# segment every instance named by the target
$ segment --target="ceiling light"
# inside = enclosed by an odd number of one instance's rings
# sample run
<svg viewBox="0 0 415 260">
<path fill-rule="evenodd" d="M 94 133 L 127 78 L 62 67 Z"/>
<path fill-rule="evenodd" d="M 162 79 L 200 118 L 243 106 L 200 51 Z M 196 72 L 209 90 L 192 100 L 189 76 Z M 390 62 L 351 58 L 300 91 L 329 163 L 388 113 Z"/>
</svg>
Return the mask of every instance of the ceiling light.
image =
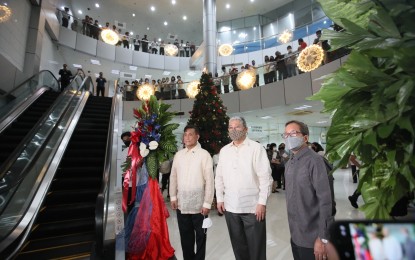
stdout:
<svg viewBox="0 0 415 260">
<path fill-rule="evenodd" d="M 97 65 L 101 65 L 99 60 L 97 60 L 91 59 L 90 62 L 91 60 L 91 64 Z"/>
<path fill-rule="evenodd" d="M 132 16 L 135 17 L 135 13 L 132 13 Z"/>
<path fill-rule="evenodd" d="M 147 26 L 147 30 L 150 30 L 149 26 L 148 28 Z"/>
<path fill-rule="evenodd" d="M 83 13 L 82 10 L 78 10 L 78 13 L 81 14 Z"/>
<path fill-rule="evenodd" d="M 96 8 L 99 8 L 101 6 L 97 3 L 95 4 Z"/>
<path fill-rule="evenodd" d="M 165 71 L 164 70 L 163 75 L 167 76 L 171 74 L 171 72 L 169 71 Z"/>
<path fill-rule="evenodd" d="M 137 69 L 137 67 L 135 66 L 129 66 L 129 69 L 133 71 L 136 71 Z"/>
<path fill-rule="evenodd" d="M 164 25 L 167 26 L 168 24 L 167 20 L 166 22 L 165 20 Z"/>
<path fill-rule="evenodd" d="M 294 109 L 299 110 L 303 110 L 309 108 L 313 107 L 312 106 L 306 105 L 302 105 L 302 106 L 294 108 Z"/>
<path fill-rule="evenodd" d="M 327 121 L 319 121 L 315 123 L 319 124 L 323 124 L 329 122 Z"/>
<path fill-rule="evenodd" d="M 172 0 L 171 4 L 172 3 L 174 6 L 176 3 L 176 1 L 174 0 Z"/>
<path fill-rule="evenodd" d="M 273 117 L 269 116 L 262 116 L 261 119 L 271 119 Z"/>
<path fill-rule="evenodd" d="M 73 67 L 78 68 L 82 68 L 82 65 L 78 64 L 73 64 Z"/>
<path fill-rule="evenodd" d="M 230 4 L 226 4 L 226 8 L 229 9 L 230 8 Z"/>
<path fill-rule="evenodd" d="M 256 27 L 253 27 L 254 32 L 256 29 Z"/>
<path fill-rule="evenodd" d="M 131 35 L 135 34 L 131 31 L 130 34 Z"/>
<path fill-rule="evenodd" d="M 194 76 L 197 74 L 193 71 L 191 71 L 186 74 L 190 76 Z"/>
<path fill-rule="evenodd" d="M 64 10 L 65 8 L 65 6 L 61 6 L 61 9 Z M 4 3 L 5 6 L 7 6 L 7 3 Z"/>
<path fill-rule="evenodd" d="M 150 7 L 151 11 L 155 11 L 155 7 L 153 6 Z"/>
<path fill-rule="evenodd" d="M 98 78 L 99 76 L 99 74 L 97 73 L 95 73 L 95 77 Z"/>
<path fill-rule="evenodd" d="M 187 20 L 187 16 L 183 16 L 183 20 Z"/>
<path fill-rule="evenodd" d="M 250 2 L 254 2 L 254 0 L 250 0 Z"/>
<path fill-rule="evenodd" d="M 158 41 L 161 42 L 161 38 L 159 38 Z"/>
<path fill-rule="evenodd" d="M 119 70 L 111 70 L 111 73 L 114 74 L 118 75 L 120 72 Z"/>
</svg>

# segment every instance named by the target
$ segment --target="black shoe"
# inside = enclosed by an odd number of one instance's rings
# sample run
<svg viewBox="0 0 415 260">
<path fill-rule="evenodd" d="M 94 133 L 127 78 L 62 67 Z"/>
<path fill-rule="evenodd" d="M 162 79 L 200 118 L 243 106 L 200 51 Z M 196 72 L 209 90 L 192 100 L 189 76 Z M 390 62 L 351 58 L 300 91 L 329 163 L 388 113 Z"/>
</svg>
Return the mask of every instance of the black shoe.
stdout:
<svg viewBox="0 0 415 260">
<path fill-rule="evenodd" d="M 352 206 L 357 209 L 358 207 L 357 201 L 353 196 L 349 196 L 348 198 Z"/>
<path fill-rule="evenodd" d="M 223 216 L 223 214 L 219 212 L 218 211 L 218 216 L 221 216 L 219 217 Z"/>
</svg>

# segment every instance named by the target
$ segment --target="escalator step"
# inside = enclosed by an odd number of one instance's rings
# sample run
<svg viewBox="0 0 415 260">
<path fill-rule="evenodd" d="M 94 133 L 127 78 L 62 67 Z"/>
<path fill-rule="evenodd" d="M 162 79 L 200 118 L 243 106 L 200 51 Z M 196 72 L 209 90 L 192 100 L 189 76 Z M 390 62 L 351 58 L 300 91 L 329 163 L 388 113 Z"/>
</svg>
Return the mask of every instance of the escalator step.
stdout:
<svg viewBox="0 0 415 260">
<path fill-rule="evenodd" d="M 84 219 L 89 218 L 93 218 L 95 215 L 95 201 L 92 203 L 86 203 L 84 202 L 78 203 L 44 206 L 41 210 L 37 220 L 37 224 L 48 223 L 46 224 L 57 223 L 58 226 L 61 221 L 65 221 L 74 220 L 82 218 Z"/>
<path fill-rule="evenodd" d="M 84 232 L 78 233 L 68 235 L 60 236 L 49 237 L 41 239 L 36 239 L 32 240 L 24 245 L 23 252 L 28 252 L 37 250 L 42 249 L 46 250 L 64 245 L 65 245 L 88 242 L 93 242 L 95 238 L 95 234 L 92 232 Z"/>
<path fill-rule="evenodd" d="M 76 203 L 82 203 L 80 202 L 89 203 L 95 203 L 99 190 L 97 189 L 94 190 L 91 189 L 87 190 L 81 190 L 83 191 L 75 190 L 70 190 L 52 191 L 48 193 L 46 199 L 45 204 L 49 206 L 53 206 L 61 204 Z"/>
<path fill-rule="evenodd" d="M 89 176 L 93 177 L 98 176 L 102 176 L 103 172 L 101 168 L 94 167 L 90 166 L 84 167 L 80 167 L 76 165 L 72 165 L 64 168 L 58 168 L 57 175 L 56 173 L 55 177 L 59 178 L 59 176 L 64 176 L 67 178 L 69 178 L 73 176 L 77 178 L 81 177 Z"/>
<path fill-rule="evenodd" d="M 94 189 L 99 189 L 101 185 L 101 183 L 102 175 L 100 179 L 100 177 L 93 178 L 89 177 L 77 178 L 64 178 L 54 179 L 53 181 L 53 185 L 50 189 L 51 191 L 66 190 L 73 190 Z M 101 171 L 103 170 L 101 167 Z"/>
<path fill-rule="evenodd" d="M 95 218 L 87 218 L 85 219 L 76 219 L 65 221 L 52 222 L 39 224 L 35 225 L 29 238 L 30 240 L 34 239 L 38 239 L 56 236 L 60 236 L 73 234 L 77 233 L 84 232 L 94 231 L 95 227 Z"/>
</svg>

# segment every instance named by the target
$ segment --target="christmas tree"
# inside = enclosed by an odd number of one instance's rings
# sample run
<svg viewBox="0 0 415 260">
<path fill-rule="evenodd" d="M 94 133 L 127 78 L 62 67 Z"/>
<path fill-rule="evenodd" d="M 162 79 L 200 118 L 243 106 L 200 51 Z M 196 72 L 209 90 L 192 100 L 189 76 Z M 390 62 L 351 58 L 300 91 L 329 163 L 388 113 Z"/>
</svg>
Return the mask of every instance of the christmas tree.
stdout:
<svg viewBox="0 0 415 260">
<path fill-rule="evenodd" d="M 203 148 L 207 150 L 212 156 L 218 153 L 222 147 L 230 142 L 228 135 L 228 126 L 229 118 L 226 113 L 227 108 L 223 105 L 223 101 L 219 97 L 211 75 L 203 73 L 200 81 L 199 92 L 196 97 L 188 124 L 194 125 L 198 127 L 200 131 L 200 135 L 199 142 Z"/>
</svg>

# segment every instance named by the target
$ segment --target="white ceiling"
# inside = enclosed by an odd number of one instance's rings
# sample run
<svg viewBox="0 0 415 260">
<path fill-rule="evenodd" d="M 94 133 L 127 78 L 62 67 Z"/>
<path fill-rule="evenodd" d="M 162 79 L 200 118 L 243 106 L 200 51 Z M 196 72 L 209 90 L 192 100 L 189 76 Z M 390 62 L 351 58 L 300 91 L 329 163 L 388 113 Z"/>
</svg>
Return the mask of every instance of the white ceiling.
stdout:
<svg viewBox="0 0 415 260">
<path fill-rule="evenodd" d="M 57 0 L 56 4 L 58 8 L 65 6 L 69 7 L 76 18 L 83 18 L 86 14 L 98 20 L 100 24 L 105 25 L 105 22 L 112 24 L 116 21 L 127 23 L 127 31 L 133 31 L 134 35 L 139 34 L 140 38 L 146 33 L 149 39 L 157 38 L 166 39 L 169 33 L 176 35 L 185 41 L 194 41 L 196 45 L 201 43 L 203 36 L 203 0 L 175 0 L 176 4 L 172 5 L 172 0 L 149 0 L 145 1 L 141 0 L 90 0 L 76 1 L 66 0 Z M 220 0 L 216 1 L 217 11 L 217 21 L 220 22 L 248 16 L 263 14 L 275 9 L 293 0 Z M 155 6 L 155 11 L 150 10 L 151 6 Z M 82 10 L 83 14 L 79 15 L 78 10 Z M 187 16 L 187 20 L 183 20 L 183 15 Z M 167 26 L 163 25 L 165 21 L 169 22 Z M 98 8 L 94 5 L 97 3 L 101 6 Z M 226 4 L 230 5 L 229 9 L 225 8 Z M 131 16 L 135 12 L 135 17 Z"/>
<path fill-rule="evenodd" d="M 114 1 L 104 0 L 88 0 L 80 1 L 56 0 L 57 7 L 69 6 L 76 16 L 81 18 L 88 14 L 103 24 L 107 21 L 112 24 L 115 20 L 127 23 L 127 29 L 141 36 L 147 34 L 149 39 L 156 38 L 166 38 L 169 33 L 178 35 L 179 39 L 193 41 L 197 44 L 202 41 L 203 28 L 202 21 L 202 0 L 176 0 L 176 4 L 172 5 L 171 0 L 152 0 L 148 1 L 130 0 L 118 0 Z M 321 114 L 322 106 L 321 102 L 305 101 L 301 103 L 241 113 L 246 119 L 249 126 L 262 126 L 262 133 L 251 133 L 251 135 L 265 137 L 270 135 L 274 136 L 281 132 L 281 125 L 290 120 L 295 119 L 304 122 L 310 126 L 327 127 L 331 122 L 329 115 Z M 248 0 L 247 0 L 226 0 L 217 2 L 217 21 L 225 21 L 237 18 L 266 13 L 293 0 Z M 92 65 L 90 59 L 94 58 L 66 48 L 60 49 L 68 64 L 81 64 L 86 73 L 89 69 L 92 74 L 102 71 L 107 78 L 114 79 L 118 77 L 107 73 L 113 69 L 117 69 L 121 71 L 136 73 L 138 78 L 144 75 L 151 75 L 157 79 L 165 76 L 162 71 L 142 68 L 133 71 L 129 70 L 129 65 L 118 64 L 100 59 L 101 65 Z M 312 113 L 304 116 L 294 116 L 286 114 L 297 110 L 293 109 L 302 105 L 310 105 Z M 201 78 L 197 72 L 193 77 L 186 74 L 190 71 L 181 71 L 180 73 L 185 82 Z M 176 118 L 175 121 L 183 124 L 187 123 L 188 118 Z M 150 11 L 150 6 L 155 6 L 155 12 Z M 230 9 L 224 8 L 227 3 L 231 5 Z M 182 18 L 183 14 L 187 16 L 186 22 Z M 99 3 L 100 7 L 96 8 L 94 3 Z M 169 22 L 168 26 L 163 25 L 164 21 Z M 269 116 L 269 119 L 262 119 L 263 116 Z M 177 75 L 176 71 L 168 76 Z M 82 16 L 76 12 L 82 10 Z M 134 18 L 131 13 L 137 14 Z M 151 27 L 148 32 L 146 27 Z M 326 123 L 316 123 L 324 121 Z"/>
</svg>

